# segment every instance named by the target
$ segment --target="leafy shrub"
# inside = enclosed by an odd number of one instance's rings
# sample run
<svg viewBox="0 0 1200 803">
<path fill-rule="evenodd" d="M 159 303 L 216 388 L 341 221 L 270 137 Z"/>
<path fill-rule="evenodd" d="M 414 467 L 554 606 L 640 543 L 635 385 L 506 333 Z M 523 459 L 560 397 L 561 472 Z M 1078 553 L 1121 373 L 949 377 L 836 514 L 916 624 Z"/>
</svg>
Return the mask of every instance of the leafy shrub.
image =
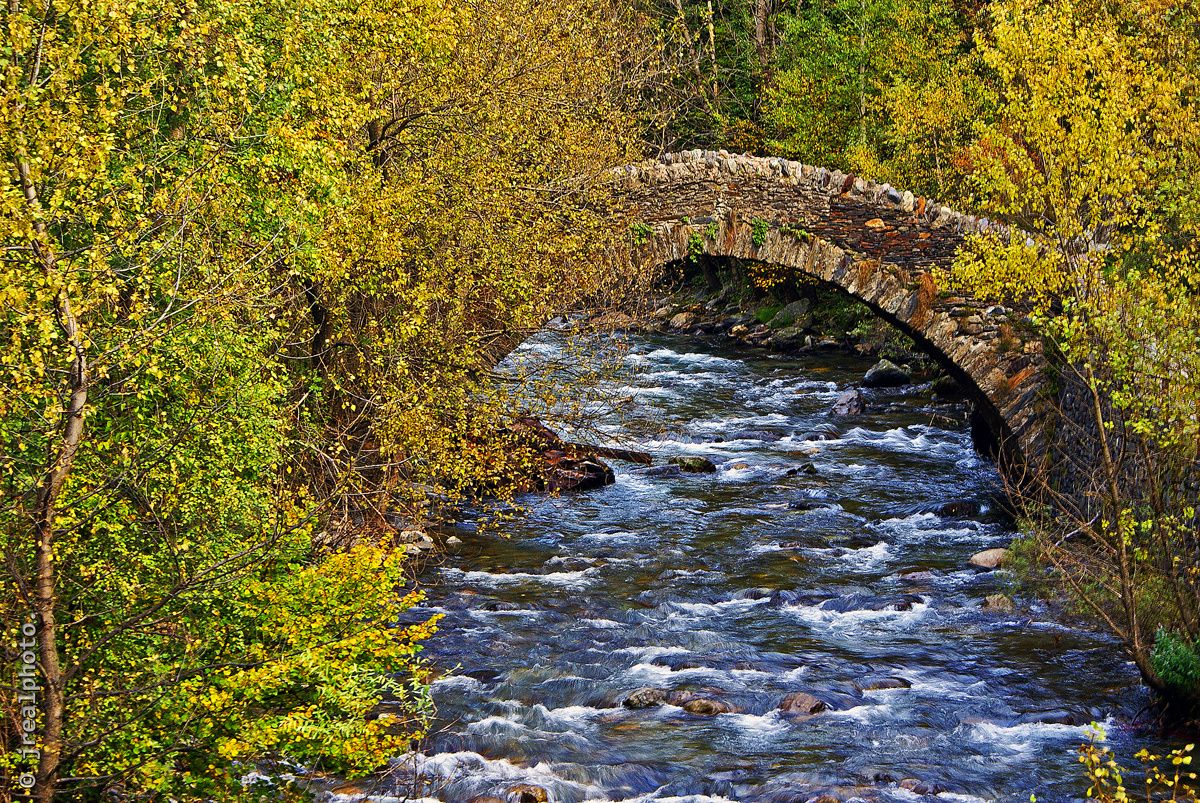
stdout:
<svg viewBox="0 0 1200 803">
<path fill-rule="evenodd" d="M 1186 692 L 1190 692 L 1200 686 L 1200 657 L 1197 653 L 1195 644 L 1166 629 L 1159 629 L 1151 657 L 1153 667 L 1167 684 Z"/>
</svg>

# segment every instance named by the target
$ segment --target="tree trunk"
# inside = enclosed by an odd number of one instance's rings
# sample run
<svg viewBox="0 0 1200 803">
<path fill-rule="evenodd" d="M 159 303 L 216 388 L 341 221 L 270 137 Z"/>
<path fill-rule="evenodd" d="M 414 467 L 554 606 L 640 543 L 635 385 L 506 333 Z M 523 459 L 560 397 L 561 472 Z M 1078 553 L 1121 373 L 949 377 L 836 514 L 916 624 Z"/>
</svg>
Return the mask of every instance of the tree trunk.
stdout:
<svg viewBox="0 0 1200 803">
<path fill-rule="evenodd" d="M 68 398 L 62 416 L 61 439 L 48 456 L 49 465 L 38 488 L 33 518 L 34 553 L 35 557 L 34 607 L 38 620 L 38 657 L 44 684 L 42 703 L 44 717 L 39 763 L 32 795 L 39 803 L 53 803 L 60 769 L 64 718 L 64 681 L 57 644 L 56 617 L 56 569 L 54 555 L 56 503 L 71 470 L 79 446 L 82 440 L 89 379 L 87 359 L 82 337 L 66 289 L 60 289 L 54 305 L 57 321 L 73 353 L 69 375 Z M 47 237 L 45 225 L 40 216 L 40 204 L 25 154 L 19 150 L 16 161 L 17 178 L 37 236 L 31 244 L 46 277 L 54 276 L 56 269 L 56 257 Z"/>
</svg>

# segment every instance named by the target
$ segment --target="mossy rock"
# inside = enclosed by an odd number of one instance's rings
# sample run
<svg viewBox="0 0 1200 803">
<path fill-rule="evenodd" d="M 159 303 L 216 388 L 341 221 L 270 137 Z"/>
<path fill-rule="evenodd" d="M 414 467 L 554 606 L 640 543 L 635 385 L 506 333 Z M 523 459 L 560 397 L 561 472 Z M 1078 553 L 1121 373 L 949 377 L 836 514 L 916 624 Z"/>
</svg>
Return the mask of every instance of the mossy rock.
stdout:
<svg viewBox="0 0 1200 803">
<path fill-rule="evenodd" d="M 717 470 L 715 464 L 707 458 L 700 456 L 677 456 L 669 459 L 668 463 L 678 465 L 683 472 L 694 473 L 713 473 Z"/>
</svg>

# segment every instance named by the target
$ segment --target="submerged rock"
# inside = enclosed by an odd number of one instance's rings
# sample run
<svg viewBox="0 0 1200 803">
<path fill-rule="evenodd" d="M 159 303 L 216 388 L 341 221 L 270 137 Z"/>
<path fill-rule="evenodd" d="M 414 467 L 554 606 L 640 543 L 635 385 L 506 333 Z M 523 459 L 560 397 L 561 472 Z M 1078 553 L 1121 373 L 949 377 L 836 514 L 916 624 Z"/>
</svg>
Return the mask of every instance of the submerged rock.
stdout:
<svg viewBox="0 0 1200 803">
<path fill-rule="evenodd" d="M 865 374 L 862 385 L 867 388 L 881 388 L 896 387 L 911 384 L 911 378 L 907 372 L 887 359 L 882 359 Z"/>
<path fill-rule="evenodd" d="M 636 690 L 629 695 L 621 702 L 624 707 L 635 710 L 661 706 L 666 703 L 668 699 L 667 692 L 663 690 L 649 687 Z"/>
<path fill-rule="evenodd" d="M 834 508 L 839 497 L 832 492 L 817 488 L 807 488 L 801 490 L 789 503 L 789 508 L 796 510 L 806 511 L 816 509 L 825 509 Z"/>
<path fill-rule="evenodd" d="M 942 518 L 957 519 L 962 519 L 977 515 L 980 511 L 980 507 L 978 503 L 967 500 L 960 500 L 947 503 L 940 506 L 933 511 L 938 516 Z"/>
<path fill-rule="evenodd" d="M 860 692 L 879 690 L 902 689 L 911 688 L 911 683 L 903 678 L 897 677 L 878 677 L 874 678 L 866 678 L 858 680 L 853 683 L 854 688 Z"/>
<path fill-rule="evenodd" d="M 765 442 L 769 443 L 781 440 L 782 436 L 774 432 L 763 430 L 741 430 L 735 432 L 729 436 L 729 440 L 752 440 Z"/>
</svg>

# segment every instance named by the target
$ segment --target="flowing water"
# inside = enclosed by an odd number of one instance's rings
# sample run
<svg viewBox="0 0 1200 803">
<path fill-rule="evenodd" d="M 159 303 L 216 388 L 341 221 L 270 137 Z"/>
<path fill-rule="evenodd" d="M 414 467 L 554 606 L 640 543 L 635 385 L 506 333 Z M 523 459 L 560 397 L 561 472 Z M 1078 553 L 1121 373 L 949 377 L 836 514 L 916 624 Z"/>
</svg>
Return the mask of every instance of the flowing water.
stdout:
<svg viewBox="0 0 1200 803">
<path fill-rule="evenodd" d="M 637 443 L 625 425 L 611 424 L 612 433 L 655 454 L 659 466 L 671 455 L 704 455 L 718 465 L 717 473 L 670 475 L 614 460 L 616 485 L 582 494 L 524 499 L 532 513 L 497 532 L 478 532 L 467 517 L 454 532 L 464 543 L 423 573 L 430 600 L 417 614 L 445 613 L 441 632 L 428 643 L 426 657 L 448 673 L 433 685 L 439 728 L 415 762 L 429 784 L 415 795 L 460 802 L 482 794 L 509 800 L 518 783 L 543 787 L 553 803 L 590 800 L 685 801 L 809 801 L 821 796 L 879 801 L 1069 800 L 1083 797 L 1076 749 L 1090 720 L 1104 721 L 1127 749 L 1133 737 L 1121 733 L 1147 699 L 1113 642 L 1099 634 L 1058 625 L 1044 607 L 1026 600 L 1009 612 L 986 608 L 985 596 L 1012 591 L 1003 575 L 968 566 L 972 553 L 1008 544 L 1015 532 L 992 501 L 999 485 L 994 467 L 974 454 L 967 431 L 931 407 L 927 388 L 869 392 L 867 415 L 837 420 L 828 411 L 841 390 L 859 381 L 870 362 L 841 355 L 790 357 L 720 349 L 697 340 L 636 337 L 624 359 L 629 372 L 615 391 L 635 401 L 633 422 L 655 421 L 664 434 Z M 621 703 L 645 687 L 718 702 L 728 713 L 696 715 L 673 703 L 633 710 Z M 779 704 L 791 692 L 807 692 L 829 708 L 811 717 L 782 713 Z M 978 508 L 965 519 L 930 512 L 956 500 Z M 553 344 L 527 343 L 516 359 L 555 356 Z M 396 787 L 414 791 L 398 765 Z"/>
</svg>

